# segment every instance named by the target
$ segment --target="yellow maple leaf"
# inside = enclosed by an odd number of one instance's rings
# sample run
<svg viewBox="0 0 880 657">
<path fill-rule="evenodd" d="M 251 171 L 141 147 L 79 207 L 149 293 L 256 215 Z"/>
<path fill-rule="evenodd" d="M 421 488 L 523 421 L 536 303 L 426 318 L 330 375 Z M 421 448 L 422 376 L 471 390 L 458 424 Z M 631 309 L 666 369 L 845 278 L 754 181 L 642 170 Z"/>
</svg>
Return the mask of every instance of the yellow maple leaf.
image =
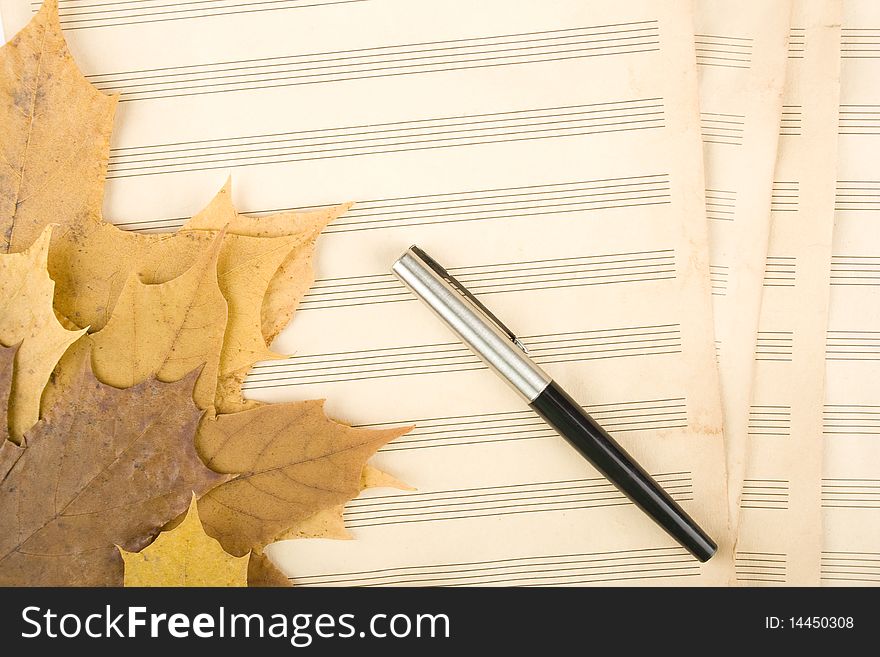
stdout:
<svg viewBox="0 0 880 657">
<path fill-rule="evenodd" d="M 129 387 L 154 376 L 163 381 L 175 381 L 191 371 L 203 366 L 193 394 L 196 404 L 203 409 L 211 408 L 214 402 L 227 313 L 226 302 L 219 288 L 217 277 L 217 258 L 223 235 L 219 233 L 189 269 L 178 277 L 164 283 L 151 285 L 142 283 L 136 275 L 131 275 L 120 295 L 110 319 L 103 329 L 89 336 L 92 347 L 92 366 L 95 374 L 101 381 L 117 387 Z"/>
<path fill-rule="evenodd" d="M 2 481 L 21 455 L 25 449 L 9 440 L 8 423 L 7 414 L 11 389 L 14 365 L 14 360 L 18 347 L 5 347 L 0 344 L 0 481 Z"/>
<path fill-rule="evenodd" d="M 60 29 L 56 0 L 47 0 L 31 21 L 3 47 L 0 56 L 0 160 L 5 164 L 0 167 L 0 253 L 21 251 L 28 248 L 50 222 L 65 226 L 99 216 L 103 197 L 103 185 L 109 157 L 109 144 L 117 97 L 105 95 L 85 80 L 71 57 Z"/>
<path fill-rule="evenodd" d="M 69 331 L 60 324 L 52 309 L 55 285 L 48 275 L 47 262 L 52 230 L 50 225 L 27 251 L 14 254 L 0 254 L 0 343 L 9 346 L 21 343 L 16 358 L 16 366 L 13 378 L 8 421 L 12 441 L 19 443 L 23 433 L 38 421 L 41 394 L 57 361 L 65 351 L 85 330 Z"/>
<path fill-rule="evenodd" d="M 335 219 L 347 212 L 354 204 L 349 203 L 301 212 L 289 211 L 256 217 L 237 213 L 231 200 L 231 181 L 227 180 L 226 184 L 210 206 L 187 221 L 181 230 L 219 230 L 225 227 L 230 233 L 255 237 L 271 237 L 294 236 L 297 240 L 269 283 L 262 302 L 261 317 L 263 336 L 268 346 L 290 321 L 300 301 L 314 282 L 313 262 L 315 242 L 322 229 Z"/>
<path fill-rule="evenodd" d="M 235 557 L 225 552 L 217 541 L 204 533 L 194 496 L 188 511 L 182 522 L 172 530 L 161 533 L 155 541 L 140 552 L 132 553 L 119 548 L 124 562 L 124 586 L 129 587 L 246 587 L 249 556 Z"/>
<path fill-rule="evenodd" d="M 219 226 L 217 230 L 200 229 L 184 230 L 169 234 L 140 234 L 124 231 L 108 223 L 74 225 L 53 243 L 50 255 L 50 271 L 57 284 L 56 310 L 78 327 L 90 326 L 92 331 L 101 330 L 109 321 L 127 280 L 136 275 L 142 283 L 160 284 L 181 276 L 224 226 L 242 218 L 232 205 L 228 183 L 196 217 L 201 225 Z M 220 360 L 216 405 L 218 412 L 230 412 L 247 407 L 242 398 L 241 384 L 254 363 L 281 357 L 270 351 L 263 329 L 263 308 L 268 302 L 273 309 L 288 308 L 288 319 L 313 278 L 311 262 L 316 236 L 335 212 L 328 211 L 320 213 L 305 213 L 306 219 L 295 219 L 299 214 L 285 214 L 289 232 L 275 236 L 238 234 L 228 229 L 223 237 L 217 263 L 217 279 L 229 309 Z"/>
</svg>

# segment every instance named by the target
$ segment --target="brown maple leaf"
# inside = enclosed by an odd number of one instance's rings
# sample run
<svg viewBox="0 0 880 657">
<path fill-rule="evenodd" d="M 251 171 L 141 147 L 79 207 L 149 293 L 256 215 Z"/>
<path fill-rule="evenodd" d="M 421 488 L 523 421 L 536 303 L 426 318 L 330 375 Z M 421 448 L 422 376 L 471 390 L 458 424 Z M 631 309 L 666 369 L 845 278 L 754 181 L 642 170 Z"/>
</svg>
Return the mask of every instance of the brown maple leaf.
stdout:
<svg viewBox="0 0 880 657">
<path fill-rule="evenodd" d="M 347 540 L 353 538 L 345 526 L 344 518 L 345 504 L 339 504 L 334 506 L 319 510 L 314 514 L 292 525 L 276 537 L 277 541 L 293 539 L 318 538 L 329 538 L 341 540 Z M 403 482 L 371 465 L 366 464 L 361 474 L 360 491 L 372 488 L 389 488 L 411 492 L 414 488 Z"/>
<path fill-rule="evenodd" d="M 323 400 L 262 405 L 245 411 L 206 419 L 196 439 L 198 452 L 209 466 L 216 471 L 239 476 L 211 490 L 199 499 L 199 513 L 207 533 L 220 541 L 226 551 L 235 555 L 243 555 L 253 549 L 260 549 L 290 527 L 324 509 L 345 503 L 361 492 L 361 475 L 367 460 L 384 444 L 408 431 L 410 427 L 381 430 L 358 429 L 330 420 L 323 411 Z"/>
<path fill-rule="evenodd" d="M 58 402 L 24 437 L 24 449 L 0 481 L 0 585 L 122 585 L 123 563 L 116 546 L 135 552 L 145 547 L 168 521 L 186 510 L 194 490 L 198 495 L 227 478 L 206 468 L 194 450 L 193 439 L 201 414 L 191 398 L 198 370 L 171 384 L 152 379 L 130 388 L 120 390 L 96 381 L 84 357 L 78 371 L 58 397 Z"/>
</svg>

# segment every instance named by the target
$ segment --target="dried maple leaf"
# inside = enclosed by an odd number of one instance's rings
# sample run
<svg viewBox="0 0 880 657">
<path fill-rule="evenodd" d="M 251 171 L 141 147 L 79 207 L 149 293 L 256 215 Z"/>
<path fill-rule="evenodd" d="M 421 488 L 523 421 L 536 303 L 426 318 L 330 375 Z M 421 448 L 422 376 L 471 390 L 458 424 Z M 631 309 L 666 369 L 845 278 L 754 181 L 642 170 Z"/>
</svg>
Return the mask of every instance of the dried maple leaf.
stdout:
<svg viewBox="0 0 880 657">
<path fill-rule="evenodd" d="M 109 321 L 126 281 L 135 275 L 144 283 L 159 284 L 178 277 L 193 264 L 194 258 L 218 235 L 216 231 L 192 231 L 166 235 L 142 235 L 123 231 L 109 224 L 103 224 L 94 230 L 86 231 L 75 228 L 69 231 L 53 247 L 50 263 L 58 288 L 55 301 L 57 310 L 78 326 L 91 325 L 93 330 L 101 330 Z M 219 367 L 216 406 L 223 411 L 237 410 L 241 405 L 240 384 L 226 385 L 225 380 L 238 380 L 256 362 L 277 357 L 266 346 L 260 327 L 260 306 L 265 289 L 295 238 L 285 237 L 268 239 L 226 234 L 222 241 L 217 266 L 218 284 L 227 303 L 228 313 Z"/>
<path fill-rule="evenodd" d="M 314 281 L 313 260 L 316 240 L 321 231 L 332 221 L 347 212 L 354 204 L 350 203 L 302 212 L 284 212 L 258 217 L 237 213 L 231 200 L 231 181 L 228 181 L 211 205 L 185 223 L 181 230 L 218 230 L 225 227 L 231 233 L 256 237 L 269 237 L 296 236 L 296 241 L 270 282 L 262 300 L 261 321 L 265 343 L 269 345 L 291 320 L 299 303 Z"/>
<path fill-rule="evenodd" d="M 144 283 L 159 284 L 180 276 L 224 226 L 240 216 L 231 205 L 228 184 L 197 217 L 201 225 L 217 225 L 219 230 L 183 230 L 173 234 L 146 235 L 127 232 L 105 223 L 95 226 L 73 227 L 54 243 L 50 257 L 50 269 L 58 287 L 55 302 L 57 310 L 77 326 L 91 326 L 93 331 L 102 329 L 109 320 L 126 280 L 135 274 Z M 241 235 L 228 229 L 222 240 L 218 261 L 218 283 L 228 306 L 228 319 L 220 359 L 219 377 L 215 404 L 219 412 L 231 412 L 246 407 L 241 395 L 241 384 L 254 363 L 279 357 L 270 351 L 262 329 L 261 312 L 269 287 L 274 285 L 276 298 L 299 299 L 300 292 L 284 295 L 288 288 L 298 290 L 299 283 L 278 274 L 283 265 L 292 260 L 297 263 L 309 262 L 314 248 L 313 235 L 324 225 L 311 222 L 306 229 L 289 215 L 291 234 L 275 236 Z"/>
<path fill-rule="evenodd" d="M 238 213 L 231 200 L 231 182 L 227 181 L 223 188 L 206 208 L 199 212 L 184 225 L 179 234 L 200 234 L 225 228 L 231 235 L 258 240 L 285 240 L 283 256 L 275 267 L 259 261 L 260 267 L 237 268 L 238 279 L 230 281 L 230 289 L 235 289 L 240 302 L 236 315 L 242 328 L 237 331 L 231 328 L 224 350 L 221 379 L 218 388 L 218 412 L 229 412 L 254 407 L 242 398 L 242 384 L 253 365 L 258 361 L 279 358 L 267 348 L 282 329 L 289 323 L 298 304 L 314 280 L 313 260 L 317 236 L 328 223 L 348 210 L 351 203 L 305 212 L 284 212 L 258 217 L 252 217 Z M 247 336 L 247 341 L 236 339 L 236 335 Z M 255 336 L 262 334 L 263 345 Z"/>
<path fill-rule="evenodd" d="M 341 540 L 348 540 L 352 538 L 345 526 L 344 517 L 345 504 L 341 504 L 323 509 L 292 526 L 277 536 L 275 540 L 283 540 L 309 538 L 327 538 Z M 360 492 L 369 488 L 392 488 L 409 491 L 414 490 L 414 488 L 367 463 L 364 468 L 361 475 Z"/>
<path fill-rule="evenodd" d="M 117 99 L 101 93 L 82 76 L 68 50 L 59 25 L 56 0 L 47 0 L 28 24 L 0 50 L 0 183 L 0 252 L 17 252 L 28 248 L 41 233 L 49 221 L 66 225 L 99 216 L 103 197 L 103 184 L 109 156 L 109 142 Z"/>
<path fill-rule="evenodd" d="M 345 526 L 344 516 L 345 504 L 339 504 L 319 511 L 295 524 L 275 537 L 276 541 L 299 539 L 307 539 L 322 538 L 340 540 L 350 540 L 352 536 Z"/>
<path fill-rule="evenodd" d="M 0 343 L 0 441 L 5 442 L 9 439 L 8 422 L 8 410 L 11 393 L 13 370 L 13 365 L 18 346 L 4 346 Z"/>
<path fill-rule="evenodd" d="M 345 527 L 344 516 L 345 504 L 339 504 L 321 510 L 288 528 L 276 537 L 276 541 L 295 539 L 320 538 L 342 540 L 350 540 L 352 536 Z M 260 550 L 254 549 L 251 553 L 251 560 L 248 573 L 248 585 L 252 587 L 287 587 L 292 586 L 289 578 L 281 572 L 271 559 Z M 368 488 L 394 488 L 402 490 L 413 490 L 413 488 L 371 465 L 367 464 L 362 471 L 361 478 L 360 492 Z"/>
<path fill-rule="evenodd" d="M 41 394 L 57 361 L 65 351 L 84 331 L 69 331 L 60 324 L 53 311 L 54 284 L 46 270 L 52 227 L 47 227 L 37 241 L 24 253 L 0 254 L 0 343 L 7 345 L 22 343 L 16 357 L 17 364 L 13 376 L 9 409 L 8 425 L 12 440 L 18 444 L 25 431 L 36 423 L 39 413 Z"/>
<path fill-rule="evenodd" d="M 175 240 L 173 235 L 145 235 L 121 230 L 111 224 L 101 222 L 90 225 L 79 224 L 72 226 L 53 242 L 49 261 L 50 273 L 57 286 L 55 305 L 57 311 L 79 327 L 89 326 L 92 332 L 101 330 L 109 320 L 118 298 L 130 277 L 137 275 L 143 283 L 162 283 L 177 277 L 192 265 L 197 253 L 202 252 L 209 238 L 195 236 L 191 243 Z M 156 271 L 158 266 L 148 267 L 142 262 L 151 248 L 168 259 L 158 267 L 166 267 L 167 271 Z"/>
<path fill-rule="evenodd" d="M 154 542 L 139 552 L 135 553 L 119 549 L 124 562 L 124 586 L 129 587 L 243 587 L 248 583 L 249 556 L 235 557 L 225 552 L 216 540 L 206 535 L 199 518 L 197 505 L 194 497 L 182 522 L 172 530 L 161 533 Z"/>
<path fill-rule="evenodd" d="M 18 459 L 24 450 L 19 446 L 9 440 L 9 436 L 7 420 L 7 410 L 9 406 L 13 372 L 13 365 L 18 346 L 12 347 L 5 347 L 0 344 L 0 480 L 2 480 Z"/>
<path fill-rule="evenodd" d="M 30 200 L 15 195 L 32 176 L 23 175 L 29 164 L 21 166 L 21 176 L 2 179 L 0 192 L 15 203 L 8 222 L 10 235 L 23 242 L 24 227 L 33 233 L 51 219 L 63 224 L 52 240 L 48 269 L 57 283 L 56 312 L 76 328 L 89 326 L 96 334 L 132 336 L 118 325 L 108 326 L 122 294 L 122 308 L 116 316 L 123 317 L 130 305 L 126 295 L 139 289 L 131 280 L 136 276 L 141 284 L 160 285 L 182 276 L 223 226 L 228 226 L 217 260 L 217 281 L 229 308 L 220 356 L 214 405 L 222 413 L 250 407 L 241 396 L 241 384 L 254 362 L 275 357 L 267 347 L 287 323 L 314 277 L 311 264 L 317 235 L 327 222 L 346 211 L 348 205 L 306 212 L 287 212 L 261 217 L 240 216 L 232 205 L 229 185 L 182 230 L 174 234 L 142 235 L 122 231 L 101 219 L 100 204 L 107 158 L 107 141 L 115 100 L 92 90 L 94 104 L 103 103 L 109 110 L 84 131 L 54 111 L 32 116 L 35 126 L 47 135 L 73 143 L 84 133 L 86 146 L 77 151 L 79 189 L 68 195 L 70 202 L 59 215 L 47 213 L 51 199 L 34 206 L 24 223 L 17 208 Z M 225 414 L 204 423 L 208 434 L 216 427 L 233 428 L 242 443 L 267 444 L 262 431 L 288 422 L 287 436 L 275 435 L 269 440 L 281 460 L 273 470 L 244 471 L 242 491 L 264 483 L 271 487 L 282 484 L 278 473 L 289 471 L 302 478 L 278 489 L 287 494 L 295 484 L 301 487 L 305 497 L 287 505 L 276 505 L 273 510 L 283 514 L 296 507 L 290 518 L 255 515 L 248 534 L 235 540 L 258 548 L 289 527 L 326 509 L 336 508 L 358 493 L 364 461 L 378 446 L 406 430 L 368 432 L 333 423 L 320 412 L 309 414 L 315 403 L 255 407 L 243 417 Z M 0 78 L 1 92 L 12 98 L 29 92 L 19 85 L 28 77 L 41 78 L 37 64 L 44 55 L 42 42 L 32 34 L 41 34 L 65 54 L 68 63 L 50 82 L 74 98 L 89 97 L 69 56 L 57 25 L 57 7 L 50 1 L 15 41 L 15 48 L 4 48 L 0 58 L 14 63 L 7 69 L 19 72 Z M 62 393 L 72 387 L 71 373 L 79 370 L 69 365 L 61 368 L 49 399 L 47 417 L 67 403 Z M 250 451 L 237 458 L 220 449 L 217 463 L 241 463 L 257 456 Z M 18 118 L 8 113 L 0 115 L 0 130 L 12 132 L 19 130 Z M 148 368 L 132 361 L 124 384 L 138 380 Z M 330 446 L 336 439 L 345 442 L 356 433 L 363 444 L 349 444 L 337 455 Z M 296 461 L 297 450 L 318 449 L 317 458 Z M 244 506 L 266 502 L 260 495 L 242 497 Z M 212 502 L 226 501 L 230 489 L 219 490 Z M 308 422 L 299 432 L 289 426 L 300 418 Z M 267 564 L 254 559 L 254 570 L 269 571 Z M 71 352 L 72 363 L 85 351 L 82 347 Z M 11 149 L 13 163 L 25 162 Z M 320 477 L 328 477 L 328 488 L 322 489 Z M 106 362 L 118 350 L 108 348 Z M 210 380 L 211 361 L 203 374 Z M 208 405 L 200 390 L 201 405 Z"/>
<path fill-rule="evenodd" d="M 122 391 L 95 380 L 84 358 L 78 372 L 59 394 L 58 401 L 24 437 L 25 449 L 0 482 L 0 585 L 118 585 L 122 583 L 122 560 L 115 546 L 134 552 L 146 546 L 166 522 L 184 512 L 194 492 L 201 493 L 227 478 L 206 468 L 194 450 L 193 438 L 201 414 L 191 398 L 197 372 L 168 384 L 153 379 Z"/>
<path fill-rule="evenodd" d="M 410 427 L 384 430 L 357 429 L 331 420 L 324 414 L 322 400 L 281 404 L 261 405 L 245 411 L 205 419 L 196 440 L 198 452 L 209 466 L 219 472 L 238 475 L 235 479 L 213 489 L 199 499 L 199 510 L 206 532 L 220 541 L 227 552 L 237 555 L 265 546 L 285 530 L 321 510 L 341 504 L 356 496 L 361 490 L 361 474 L 367 460 L 382 445 L 408 431 Z"/>
<path fill-rule="evenodd" d="M 154 376 L 163 381 L 175 381 L 204 364 L 193 394 L 196 404 L 203 409 L 213 407 L 227 316 L 227 305 L 217 281 L 217 259 L 223 236 L 219 233 L 190 268 L 178 277 L 164 283 L 151 285 L 142 283 L 136 275 L 131 275 L 120 295 L 110 319 L 102 329 L 88 337 L 92 347 L 92 365 L 95 375 L 103 382 L 120 388 L 132 386 Z"/>
<path fill-rule="evenodd" d="M 262 332 L 261 319 L 261 307 L 271 281 L 287 258 L 296 250 L 301 238 L 297 233 L 277 236 L 260 236 L 242 235 L 233 230 L 238 215 L 231 201 L 230 187 L 228 182 L 208 206 L 194 217 L 202 225 L 216 227 L 211 230 L 181 230 L 178 235 L 214 235 L 216 230 L 228 226 L 231 248 L 225 249 L 221 256 L 221 286 L 229 304 L 229 323 L 222 351 L 216 404 L 218 412 L 229 412 L 246 407 L 240 391 L 244 378 L 256 362 L 280 357 L 270 351 Z"/>
</svg>

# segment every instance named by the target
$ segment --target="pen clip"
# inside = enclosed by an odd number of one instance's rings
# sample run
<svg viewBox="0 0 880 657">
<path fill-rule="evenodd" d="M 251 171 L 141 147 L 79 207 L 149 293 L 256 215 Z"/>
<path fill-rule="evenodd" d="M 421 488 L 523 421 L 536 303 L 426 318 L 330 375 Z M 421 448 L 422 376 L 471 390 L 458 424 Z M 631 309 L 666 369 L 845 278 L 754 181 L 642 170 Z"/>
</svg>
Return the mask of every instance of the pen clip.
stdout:
<svg viewBox="0 0 880 657">
<path fill-rule="evenodd" d="M 416 245 L 412 245 L 410 250 L 441 278 L 447 282 L 466 299 L 473 305 L 517 346 L 525 353 L 529 353 L 527 348 L 508 327 L 507 327 L 459 281 L 435 260 L 420 248 Z"/>
</svg>

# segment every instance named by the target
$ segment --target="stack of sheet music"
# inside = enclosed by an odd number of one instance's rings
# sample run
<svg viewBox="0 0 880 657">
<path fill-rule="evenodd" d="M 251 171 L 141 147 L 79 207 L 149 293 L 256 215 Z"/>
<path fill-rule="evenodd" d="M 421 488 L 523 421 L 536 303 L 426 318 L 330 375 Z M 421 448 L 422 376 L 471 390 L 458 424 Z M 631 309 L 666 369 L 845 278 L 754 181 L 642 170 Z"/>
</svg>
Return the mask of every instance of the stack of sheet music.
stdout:
<svg viewBox="0 0 880 657">
<path fill-rule="evenodd" d="M 294 356 L 257 366 L 246 384 L 251 397 L 268 400 L 327 398 L 330 414 L 358 425 L 415 423 L 417 429 L 380 452 L 376 464 L 418 490 L 370 489 L 346 508 L 345 519 L 354 540 L 296 540 L 273 545 L 271 556 L 302 585 L 865 584 L 880 582 L 880 116 L 880 4 L 872 0 L 639 0 L 611 3 L 594 0 L 137 0 L 60 0 L 61 20 L 75 58 L 95 86 L 122 94 L 104 214 L 129 230 L 174 230 L 232 176 L 238 207 L 252 213 L 357 200 L 357 205 L 321 237 L 316 283 L 274 350 Z M 584 404 L 722 545 L 717 557 L 702 566 L 651 523 L 488 372 L 388 273 L 391 262 L 413 241 L 435 255 L 519 334 L 537 360 Z M 0 0 L 7 36 L 25 24 L 37 2 Z"/>
</svg>

